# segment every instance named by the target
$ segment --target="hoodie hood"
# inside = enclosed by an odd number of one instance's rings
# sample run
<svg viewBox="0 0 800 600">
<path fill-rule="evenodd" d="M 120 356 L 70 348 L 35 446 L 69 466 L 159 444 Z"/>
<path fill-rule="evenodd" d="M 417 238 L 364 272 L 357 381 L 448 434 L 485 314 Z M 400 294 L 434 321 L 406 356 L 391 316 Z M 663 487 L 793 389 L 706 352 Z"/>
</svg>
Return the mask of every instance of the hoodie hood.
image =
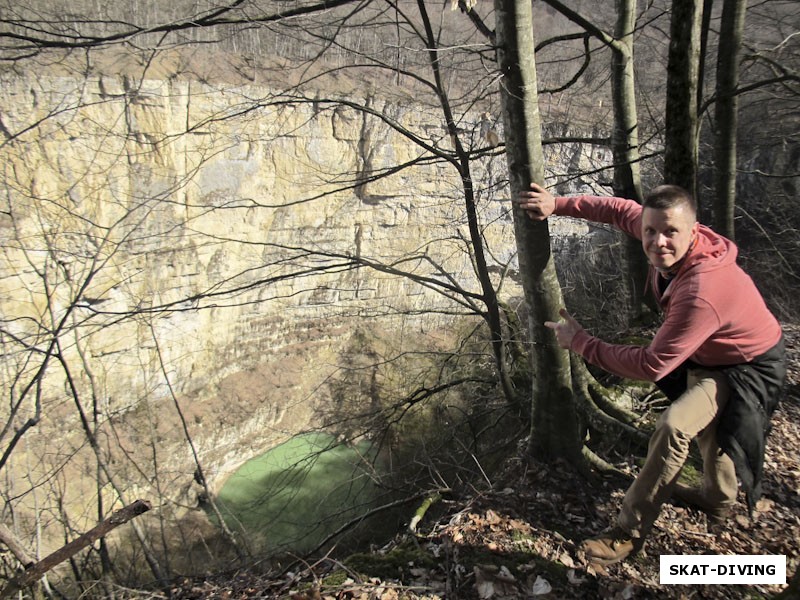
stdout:
<svg viewBox="0 0 800 600">
<path fill-rule="evenodd" d="M 678 275 L 692 269 L 698 272 L 708 272 L 735 263 L 738 255 L 738 250 L 734 243 L 704 225 L 700 225 L 697 234 L 697 242 L 685 258 L 684 263 L 679 270 Z"/>
</svg>

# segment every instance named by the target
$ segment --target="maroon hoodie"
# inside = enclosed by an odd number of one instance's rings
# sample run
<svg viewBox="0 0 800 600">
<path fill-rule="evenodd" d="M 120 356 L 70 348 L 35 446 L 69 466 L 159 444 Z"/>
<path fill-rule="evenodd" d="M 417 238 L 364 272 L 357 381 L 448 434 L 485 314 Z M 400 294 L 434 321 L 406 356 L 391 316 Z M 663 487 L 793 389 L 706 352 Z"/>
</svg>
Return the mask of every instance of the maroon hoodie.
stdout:
<svg viewBox="0 0 800 600">
<path fill-rule="evenodd" d="M 779 323 L 769 310 L 752 280 L 736 263 L 738 251 L 735 243 L 700 224 L 697 242 L 682 262 L 678 271 L 662 294 L 657 284 L 658 272 L 650 267 L 649 283 L 664 313 L 664 321 L 648 347 L 609 344 L 581 330 L 574 337 L 571 348 L 591 363 L 619 376 L 656 382 L 689 359 L 702 366 L 715 367 L 746 363 L 768 351 L 781 340 L 782 332 Z M 611 224 L 641 241 L 642 208 L 636 201 L 610 197 L 578 196 L 556 198 L 555 214 Z"/>
</svg>

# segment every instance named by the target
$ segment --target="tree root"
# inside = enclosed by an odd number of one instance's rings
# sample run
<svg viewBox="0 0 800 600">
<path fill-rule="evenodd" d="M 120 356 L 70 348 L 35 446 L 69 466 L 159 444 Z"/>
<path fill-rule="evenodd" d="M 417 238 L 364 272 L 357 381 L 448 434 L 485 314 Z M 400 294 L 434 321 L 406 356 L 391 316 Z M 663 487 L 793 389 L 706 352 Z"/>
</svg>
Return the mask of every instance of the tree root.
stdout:
<svg viewBox="0 0 800 600">
<path fill-rule="evenodd" d="M 604 387 L 597 382 L 593 382 L 588 385 L 588 390 L 595 404 L 605 413 L 629 425 L 634 426 L 640 419 L 640 415 L 620 405 L 616 400 L 622 396 L 621 392 L 612 390 Z"/>
<path fill-rule="evenodd" d="M 647 447 L 649 435 L 627 422 L 628 419 L 622 420 L 600 408 L 590 390 L 590 386 L 597 384 L 580 361 L 572 357 L 573 392 L 578 403 L 578 408 L 587 421 L 590 427 L 601 432 L 614 435 L 620 438 L 628 440 L 638 447 Z M 616 407 L 621 411 L 629 413 L 620 407 Z"/>
</svg>

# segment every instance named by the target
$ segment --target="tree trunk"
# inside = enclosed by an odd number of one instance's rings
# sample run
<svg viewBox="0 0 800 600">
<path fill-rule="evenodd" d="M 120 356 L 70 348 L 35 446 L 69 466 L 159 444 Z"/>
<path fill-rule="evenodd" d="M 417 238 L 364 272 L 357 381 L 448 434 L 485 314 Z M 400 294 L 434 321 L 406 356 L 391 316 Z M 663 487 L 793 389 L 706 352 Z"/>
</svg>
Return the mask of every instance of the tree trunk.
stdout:
<svg viewBox="0 0 800 600">
<path fill-rule="evenodd" d="M 530 451 L 538 457 L 562 457 L 577 463 L 580 459 L 581 444 L 578 419 L 571 384 L 571 372 L 568 352 L 558 347 L 553 332 L 543 326 L 546 320 L 557 320 L 563 301 L 551 253 L 548 223 L 530 221 L 522 210 L 514 206 L 513 215 L 521 276 L 526 300 L 530 310 L 529 332 L 532 340 L 531 355 L 533 379 L 531 440 Z M 538 104 L 531 0 L 495 0 L 497 54 L 502 76 L 501 91 L 511 192 L 514 196 L 533 181 L 544 182 L 544 161 L 541 142 L 541 128 Z"/>
<path fill-rule="evenodd" d="M 715 230 L 730 239 L 734 239 L 734 213 L 736 186 L 736 174 L 738 107 L 737 92 L 741 43 L 745 20 L 746 0 L 725 0 L 723 6 L 717 66 L 717 77 L 715 121 L 715 188 L 713 222 Z"/>
<path fill-rule="evenodd" d="M 617 18 L 614 35 L 610 35 L 569 7 L 558 0 L 545 0 L 546 3 L 583 28 L 612 49 L 612 73 L 611 77 L 614 124 L 612 143 L 614 162 L 613 190 L 615 195 L 641 202 L 643 197 L 640 170 L 640 161 L 634 63 L 633 58 L 633 36 L 636 24 L 636 0 L 616 0 Z M 634 319 L 641 317 L 646 300 L 645 293 L 648 266 L 638 241 L 630 239 L 627 246 L 628 277 L 627 282 L 630 305 L 629 316 Z"/>
<path fill-rule="evenodd" d="M 697 198 L 698 127 L 697 114 L 697 100 L 700 60 L 701 27 L 703 15 L 703 0 L 673 0 L 667 81 L 664 182 L 681 186 Z"/>
<path fill-rule="evenodd" d="M 613 189 L 616 196 L 633 199 L 641 203 L 643 197 L 640 168 L 640 160 L 634 62 L 633 55 L 633 35 L 636 23 L 636 0 L 617 0 L 617 17 L 614 42 L 610 44 L 612 51 L 612 88 L 614 123 L 612 142 L 614 165 Z M 630 317 L 635 319 L 641 316 L 645 298 L 645 290 L 648 268 L 640 243 L 631 238 L 627 243 L 628 283 L 628 293 L 630 301 Z"/>
<path fill-rule="evenodd" d="M 612 52 L 612 91 L 614 107 L 613 153 L 615 162 L 614 181 L 614 190 L 615 194 L 641 202 L 642 197 L 638 129 L 638 114 L 636 104 L 634 63 L 633 56 L 633 37 L 636 21 L 636 0 L 617 0 L 617 19 L 615 29 L 615 41 L 611 46 Z"/>
</svg>

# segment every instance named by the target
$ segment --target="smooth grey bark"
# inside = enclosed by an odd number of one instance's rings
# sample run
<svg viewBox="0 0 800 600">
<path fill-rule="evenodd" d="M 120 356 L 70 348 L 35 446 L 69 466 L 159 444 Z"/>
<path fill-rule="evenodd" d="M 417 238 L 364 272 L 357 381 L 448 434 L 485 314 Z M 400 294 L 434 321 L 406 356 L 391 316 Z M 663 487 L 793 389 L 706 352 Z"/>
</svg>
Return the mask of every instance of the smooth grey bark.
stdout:
<svg viewBox="0 0 800 600">
<path fill-rule="evenodd" d="M 643 196 L 641 180 L 638 113 L 636 99 L 636 82 L 634 56 L 634 34 L 636 26 L 636 0 L 616 0 L 617 18 L 615 26 L 615 40 L 610 46 L 612 50 L 612 90 L 614 121 L 612 148 L 615 164 L 613 182 L 614 195 L 635 200 L 641 203 Z M 646 286 L 648 266 L 638 240 L 629 238 L 626 245 L 628 269 L 628 293 L 630 301 L 629 317 L 635 319 L 641 317 L 646 300 Z"/>
<path fill-rule="evenodd" d="M 615 163 L 614 180 L 614 194 L 641 202 L 643 194 L 641 186 L 638 115 L 636 103 L 636 82 L 634 66 L 634 34 L 636 23 L 636 0 L 617 0 L 617 17 L 614 42 L 610 46 L 612 50 L 612 93 L 614 108 L 613 154 Z"/>
<path fill-rule="evenodd" d="M 739 79 L 740 56 L 747 0 L 724 0 L 722 13 L 717 68 L 717 78 L 714 129 L 715 181 L 715 193 L 713 205 L 713 224 L 716 231 L 733 240 L 735 233 L 734 220 L 734 213 L 736 190 L 737 137 L 738 115 L 738 100 L 736 92 Z"/>
<path fill-rule="evenodd" d="M 641 180 L 638 116 L 636 100 L 636 81 L 634 65 L 634 35 L 636 24 L 637 0 L 616 0 L 617 17 L 614 34 L 610 35 L 595 24 L 558 0 L 544 0 L 547 4 L 584 29 L 612 50 L 611 70 L 612 98 L 614 123 L 612 137 L 612 148 L 614 163 L 613 189 L 616 196 L 632 199 L 641 202 L 643 196 Z M 629 316 L 635 319 L 641 315 L 645 299 L 645 286 L 647 274 L 647 265 L 638 240 L 629 239 L 626 247 L 628 268 L 627 286 L 630 303 Z"/>
<path fill-rule="evenodd" d="M 569 353 L 558 346 L 553 332 L 544 326 L 545 320 L 559 320 L 558 311 L 564 304 L 551 253 L 548 221 L 536 222 L 529 219 L 522 210 L 514 206 L 513 215 L 523 289 L 530 310 L 529 331 L 532 342 L 530 353 L 533 379 L 531 440 L 529 449 L 533 455 L 548 457 L 559 456 L 574 462 L 580 461 L 582 444 L 579 434 L 579 421 L 572 389 Z M 497 56 L 501 71 L 501 98 L 506 136 L 506 150 L 512 195 L 529 186 L 531 181 L 544 182 L 544 164 L 538 103 L 531 2 L 527 0 L 495 0 Z"/>
</svg>

